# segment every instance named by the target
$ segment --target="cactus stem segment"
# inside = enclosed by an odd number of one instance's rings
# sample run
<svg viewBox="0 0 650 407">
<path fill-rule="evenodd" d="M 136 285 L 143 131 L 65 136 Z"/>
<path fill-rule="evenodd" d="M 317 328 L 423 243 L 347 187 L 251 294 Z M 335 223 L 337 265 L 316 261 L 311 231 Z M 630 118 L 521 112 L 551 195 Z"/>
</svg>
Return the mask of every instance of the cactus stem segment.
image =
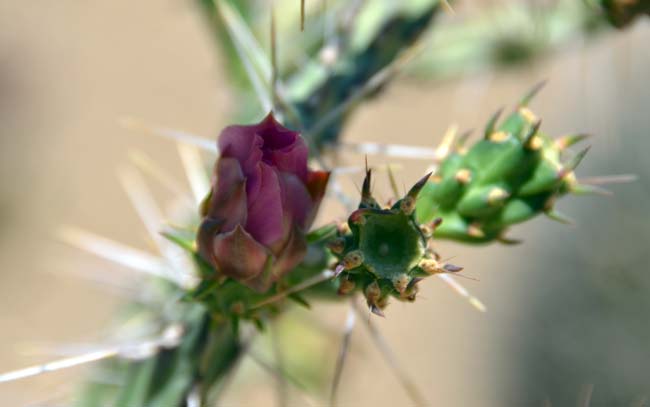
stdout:
<svg viewBox="0 0 650 407">
<path fill-rule="evenodd" d="M 526 106 L 534 94 L 541 88 L 541 84 L 533 88 L 521 101 L 514 111 L 499 123 L 499 111 L 492 116 L 485 128 L 485 138 L 468 147 L 464 155 L 453 150 L 438 166 L 435 176 L 425 186 L 416 206 L 416 218 L 419 223 L 427 224 L 437 216 L 446 220 L 440 227 L 433 229 L 434 236 L 474 243 L 487 243 L 493 241 L 509 242 L 504 236 L 510 226 L 516 224 L 553 209 L 552 204 L 556 198 L 566 194 L 604 193 L 603 188 L 578 182 L 574 171 L 589 149 L 583 150 L 567 160 L 563 160 L 566 148 L 586 138 L 583 134 L 569 135 L 556 140 L 541 132 L 541 120 Z"/>
</svg>

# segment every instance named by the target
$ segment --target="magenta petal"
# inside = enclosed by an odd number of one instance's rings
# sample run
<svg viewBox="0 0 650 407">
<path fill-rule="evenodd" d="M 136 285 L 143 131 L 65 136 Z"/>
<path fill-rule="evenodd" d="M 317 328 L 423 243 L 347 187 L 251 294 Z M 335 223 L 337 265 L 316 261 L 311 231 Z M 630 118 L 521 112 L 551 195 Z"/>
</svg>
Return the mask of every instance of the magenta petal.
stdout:
<svg viewBox="0 0 650 407">
<path fill-rule="evenodd" d="M 231 157 L 236 159 L 240 164 L 243 170 L 244 174 L 248 175 L 252 171 L 263 156 L 262 147 L 264 143 L 263 139 L 256 134 L 255 126 L 229 126 L 222 131 L 219 138 L 218 145 L 221 152 L 221 157 Z"/>
<path fill-rule="evenodd" d="M 298 140 L 301 141 L 298 133 L 286 128 L 276 121 L 271 111 L 264 120 L 254 127 L 255 131 L 264 141 L 264 146 L 265 150 L 278 150 L 291 148 Z"/>
<path fill-rule="evenodd" d="M 215 262 L 219 272 L 224 275 L 244 283 L 264 273 L 270 253 L 238 224 L 233 231 L 215 236 L 213 242 L 213 250 Z"/>
<path fill-rule="evenodd" d="M 280 171 L 294 174 L 298 176 L 302 182 L 306 182 L 308 170 L 307 164 L 308 150 L 304 142 L 300 137 L 296 137 L 295 142 L 290 146 L 279 150 L 275 150 L 268 153 L 270 160 Z"/>
<path fill-rule="evenodd" d="M 221 231 L 230 231 L 238 224 L 245 224 L 247 217 L 246 181 L 239 164 L 236 159 L 226 157 L 219 160 L 216 167 L 216 179 L 214 182 L 216 186 L 213 191 L 207 213 L 207 217 L 222 221 Z"/>
<path fill-rule="evenodd" d="M 296 175 L 288 173 L 281 173 L 280 178 L 283 196 L 283 206 L 288 213 L 292 223 L 303 229 L 307 226 L 306 222 L 309 215 L 312 211 L 313 206 L 311 197 L 304 184 L 300 181 Z"/>
<path fill-rule="evenodd" d="M 280 184 L 276 171 L 271 167 L 264 163 L 260 163 L 260 186 L 257 196 L 250 196 L 248 208 L 248 218 L 246 224 L 246 230 L 259 242 L 268 247 L 275 246 L 284 234 L 282 198 Z"/>
<path fill-rule="evenodd" d="M 252 203 L 258 195 L 262 184 L 262 180 L 261 165 L 258 163 L 252 171 L 247 175 L 246 186 L 247 195 L 249 199 Z"/>
</svg>

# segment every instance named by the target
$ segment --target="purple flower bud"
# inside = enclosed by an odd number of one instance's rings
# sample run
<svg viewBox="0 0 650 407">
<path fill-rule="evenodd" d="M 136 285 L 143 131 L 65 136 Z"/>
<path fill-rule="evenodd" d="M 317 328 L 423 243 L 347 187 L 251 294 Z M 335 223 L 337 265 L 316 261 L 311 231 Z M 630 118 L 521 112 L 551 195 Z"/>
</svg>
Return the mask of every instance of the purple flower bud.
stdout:
<svg viewBox="0 0 650 407">
<path fill-rule="evenodd" d="M 212 191 L 206 203 L 204 216 L 197 238 L 199 253 L 222 274 L 237 280 L 258 291 L 266 291 L 272 284 L 298 264 L 304 257 L 306 250 L 305 234 L 312 223 L 324 194 L 330 173 L 319 171 L 311 171 L 307 166 L 308 148 L 299 134 L 284 127 L 270 113 L 260 124 L 246 126 L 228 126 L 221 132 L 218 143 L 221 155 L 216 164 L 212 181 Z"/>
</svg>

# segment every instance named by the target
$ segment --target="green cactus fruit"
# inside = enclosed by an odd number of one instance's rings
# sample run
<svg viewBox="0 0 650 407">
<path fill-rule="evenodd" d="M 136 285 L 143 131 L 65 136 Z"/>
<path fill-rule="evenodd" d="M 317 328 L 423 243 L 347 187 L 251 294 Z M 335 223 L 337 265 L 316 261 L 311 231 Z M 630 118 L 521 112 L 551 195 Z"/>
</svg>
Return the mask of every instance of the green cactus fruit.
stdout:
<svg viewBox="0 0 650 407">
<path fill-rule="evenodd" d="M 467 149 L 460 143 L 453 147 L 441 161 L 437 170 L 423 188 L 416 210 L 418 222 L 426 223 L 438 217 L 444 220 L 435 231 L 435 237 L 458 240 L 473 243 L 485 243 L 497 240 L 510 242 L 504 235 L 508 227 L 543 213 L 556 220 L 567 221 L 552 208 L 557 198 L 572 192 L 582 192 L 585 187 L 578 184 L 573 171 L 587 152 L 587 148 L 568 160 L 563 160 L 563 153 L 570 146 L 583 139 L 585 135 L 572 135 L 554 140 L 540 131 L 541 122 L 526 106 L 538 88 L 524 98 L 517 108 L 504 122 L 497 126 L 500 111 L 492 117 L 485 129 L 484 138 Z"/>
<path fill-rule="evenodd" d="M 330 250 L 338 257 L 340 263 L 336 270 L 339 275 L 339 294 L 345 295 L 355 290 L 362 291 L 372 312 L 381 316 L 390 296 L 405 301 L 414 301 L 417 293 L 417 284 L 422 278 L 433 274 L 460 271 L 460 267 L 439 262 L 439 258 L 430 247 L 432 230 L 439 222 L 423 225 L 417 222 L 415 216 L 416 199 L 430 176 L 427 175 L 414 185 L 406 195 L 389 207 L 381 207 L 370 193 L 371 172 L 367 171 L 363 185 L 361 202 L 358 209 L 351 214 L 345 227 L 341 228 L 338 237 L 329 243 Z"/>
</svg>

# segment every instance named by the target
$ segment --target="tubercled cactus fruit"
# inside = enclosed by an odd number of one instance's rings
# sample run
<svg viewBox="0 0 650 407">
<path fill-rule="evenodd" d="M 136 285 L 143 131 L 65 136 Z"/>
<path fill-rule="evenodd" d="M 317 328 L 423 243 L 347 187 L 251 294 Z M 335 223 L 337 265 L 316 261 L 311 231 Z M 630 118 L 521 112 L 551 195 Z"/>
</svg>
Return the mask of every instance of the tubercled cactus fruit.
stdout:
<svg viewBox="0 0 650 407">
<path fill-rule="evenodd" d="M 439 217 L 445 221 L 434 231 L 436 237 L 453 239 L 473 243 L 485 243 L 497 240 L 511 242 L 505 234 L 509 226 L 522 222 L 543 213 L 556 220 L 568 221 L 553 208 L 557 198 L 568 193 L 590 192 L 592 187 L 578 184 L 573 171 L 586 153 L 586 149 L 568 159 L 564 159 L 568 147 L 582 140 L 585 135 L 574 135 L 553 139 L 540 131 L 541 121 L 528 109 L 527 104 L 538 88 L 531 92 L 501 124 L 497 125 L 500 111 L 492 117 L 485 129 L 484 138 L 467 149 L 461 141 L 450 147 L 435 171 L 424 186 L 417 204 L 416 219 L 423 224 Z"/>
<path fill-rule="evenodd" d="M 340 283 L 339 294 L 345 295 L 356 289 L 361 290 L 371 311 L 381 317 L 390 297 L 404 301 L 414 301 L 418 290 L 417 285 L 422 278 L 433 274 L 459 271 L 463 268 L 454 265 L 441 263 L 431 244 L 431 230 L 441 223 L 435 221 L 422 224 L 417 222 L 415 215 L 416 201 L 430 175 L 426 175 L 412 187 L 406 195 L 389 207 L 380 206 L 370 192 L 371 171 L 367 170 L 363 185 L 360 206 L 349 217 L 347 224 L 349 228 L 341 228 L 336 238 L 330 242 L 329 247 L 339 260 L 338 270 Z"/>
</svg>

